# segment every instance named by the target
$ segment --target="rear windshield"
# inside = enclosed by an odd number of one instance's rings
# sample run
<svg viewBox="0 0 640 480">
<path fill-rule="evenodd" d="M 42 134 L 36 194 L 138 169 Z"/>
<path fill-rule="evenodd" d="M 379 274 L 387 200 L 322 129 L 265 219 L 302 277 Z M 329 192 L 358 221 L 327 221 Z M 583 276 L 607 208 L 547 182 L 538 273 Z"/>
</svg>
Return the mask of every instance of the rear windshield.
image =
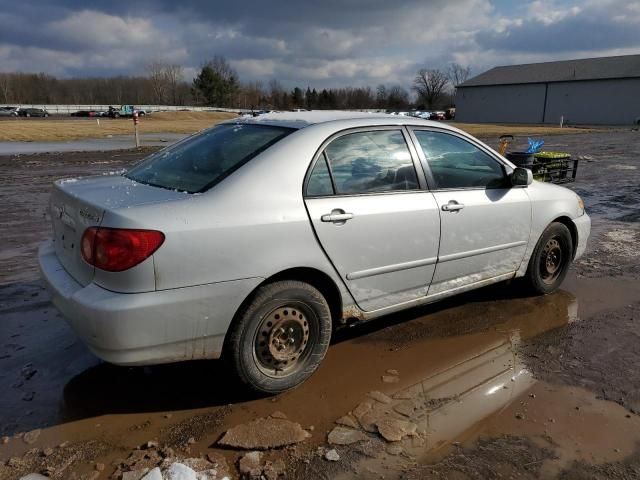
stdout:
<svg viewBox="0 0 640 480">
<path fill-rule="evenodd" d="M 164 188 L 195 193 L 207 190 L 264 150 L 294 131 L 294 129 L 273 126 L 244 124 L 223 124 L 198 134 L 153 155 L 127 172 L 125 176 L 135 181 Z"/>
</svg>

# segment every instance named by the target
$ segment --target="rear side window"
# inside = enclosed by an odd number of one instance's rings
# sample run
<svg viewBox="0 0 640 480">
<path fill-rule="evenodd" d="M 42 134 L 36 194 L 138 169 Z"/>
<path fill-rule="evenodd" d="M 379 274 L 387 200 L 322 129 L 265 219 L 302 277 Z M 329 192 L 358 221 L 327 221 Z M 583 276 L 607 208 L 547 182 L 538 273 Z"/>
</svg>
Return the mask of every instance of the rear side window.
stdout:
<svg viewBox="0 0 640 480">
<path fill-rule="evenodd" d="M 430 131 L 414 131 L 426 158 L 438 189 L 461 188 L 504 188 L 507 183 L 507 177 L 501 164 L 484 152 L 465 140 L 453 135 Z"/>
<path fill-rule="evenodd" d="M 207 190 L 254 157 L 294 131 L 294 129 L 273 126 L 245 124 L 223 124 L 201 133 L 151 156 L 146 160 L 129 171 L 125 176 L 135 181 L 164 188 L 195 193 Z"/>
<path fill-rule="evenodd" d="M 337 194 L 353 194 L 392 191 L 413 190 L 419 188 L 416 173 L 413 162 L 402 132 L 398 130 L 377 130 L 368 132 L 360 132 L 343 135 L 330 143 L 325 152 L 330 165 Z"/>
<path fill-rule="evenodd" d="M 318 159 L 309 178 L 306 192 L 308 196 L 325 196 L 334 194 L 334 192 L 331 177 L 328 168 L 325 155 L 323 154 Z"/>
</svg>

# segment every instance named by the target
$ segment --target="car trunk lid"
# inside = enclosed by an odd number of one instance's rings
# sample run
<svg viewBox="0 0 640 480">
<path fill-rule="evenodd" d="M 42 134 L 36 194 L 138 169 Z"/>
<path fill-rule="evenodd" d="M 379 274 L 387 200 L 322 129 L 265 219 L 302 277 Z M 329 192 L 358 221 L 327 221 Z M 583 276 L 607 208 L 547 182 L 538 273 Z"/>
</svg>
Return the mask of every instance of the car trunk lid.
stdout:
<svg viewBox="0 0 640 480">
<path fill-rule="evenodd" d="M 80 284 L 87 285 L 92 281 L 95 271 L 94 267 L 83 260 L 81 253 L 81 240 L 84 232 L 88 227 L 101 226 L 105 211 L 131 207 L 143 204 L 182 198 L 187 194 L 140 184 L 120 175 L 108 175 L 100 177 L 90 177 L 82 179 L 68 179 L 55 182 L 50 202 L 50 210 L 52 221 L 54 245 L 56 254 L 64 269 Z"/>
</svg>

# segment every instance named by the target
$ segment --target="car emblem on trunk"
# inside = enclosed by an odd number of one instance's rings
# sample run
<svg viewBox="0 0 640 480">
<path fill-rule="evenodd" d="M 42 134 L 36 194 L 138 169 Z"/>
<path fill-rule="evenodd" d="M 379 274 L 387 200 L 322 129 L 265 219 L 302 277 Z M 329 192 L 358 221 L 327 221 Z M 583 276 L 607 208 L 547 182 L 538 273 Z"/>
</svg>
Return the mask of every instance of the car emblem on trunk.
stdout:
<svg viewBox="0 0 640 480">
<path fill-rule="evenodd" d="M 79 211 L 79 216 L 92 221 L 95 222 L 99 222 L 100 218 L 100 216 L 99 215 L 92 212 L 87 209 L 83 208 L 82 207 Z"/>
</svg>

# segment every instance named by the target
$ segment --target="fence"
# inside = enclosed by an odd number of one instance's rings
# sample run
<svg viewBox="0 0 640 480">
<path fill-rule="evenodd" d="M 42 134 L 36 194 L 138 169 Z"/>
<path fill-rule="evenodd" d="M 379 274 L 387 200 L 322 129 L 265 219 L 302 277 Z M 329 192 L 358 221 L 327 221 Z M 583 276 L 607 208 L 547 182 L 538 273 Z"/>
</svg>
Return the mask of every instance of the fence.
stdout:
<svg viewBox="0 0 640 480">
<path fill-rule="evenodd" d="M 44 109 L 51 114 L 71 114 L 81 110 L 88 111 L 108 111 L 110 106 L 119 106 L 118 104 L 106 105 L 56 105 L 34 104 L 12 104 L 7 106 L 22 108 L 37 108 Z M 161 111 L 219 111 L 237 113 L 243 113 L 248 112 L 251 110 L 243 109 L 209 107 L 187 106 L 151 105 L 135 105 L 136 108 L 150 112 Z"/>
</svg>

